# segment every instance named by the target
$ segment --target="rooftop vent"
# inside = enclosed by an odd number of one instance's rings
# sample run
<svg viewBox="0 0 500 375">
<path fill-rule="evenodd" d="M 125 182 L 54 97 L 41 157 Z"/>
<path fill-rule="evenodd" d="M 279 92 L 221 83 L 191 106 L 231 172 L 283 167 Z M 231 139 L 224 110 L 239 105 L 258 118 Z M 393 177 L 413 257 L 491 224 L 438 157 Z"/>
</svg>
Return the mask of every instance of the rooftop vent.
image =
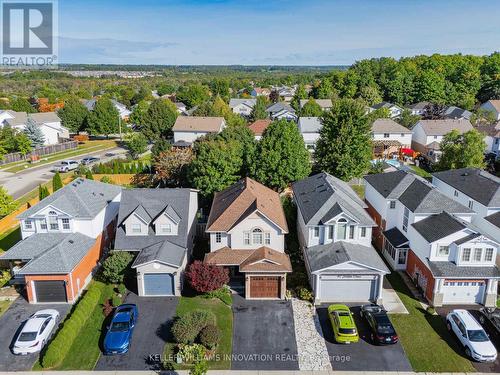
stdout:
<svg viewBox="0 0 500 375">
<path fill-rule="evenodd" d="M 74 241 L 72 240 L 67 241 L 71 244 L 74 244 Z"/>
</svg>

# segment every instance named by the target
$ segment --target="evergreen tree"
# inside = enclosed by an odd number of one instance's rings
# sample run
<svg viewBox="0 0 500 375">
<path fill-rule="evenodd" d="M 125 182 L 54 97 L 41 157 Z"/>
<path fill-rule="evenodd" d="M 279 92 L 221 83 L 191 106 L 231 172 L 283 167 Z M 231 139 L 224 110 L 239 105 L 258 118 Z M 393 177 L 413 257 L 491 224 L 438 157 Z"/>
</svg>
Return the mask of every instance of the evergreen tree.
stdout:
<svg viewBox="0 0 500 375">
<path fill-rule="evenodd" d="M 56 172 L 53 177 L 52 180 L 52 184 L 53 192 L 54 192 L 62 188 L 63 187 L 63 183 L 60 175 L 59 172 Z"/>
<path fill-rule="evenodd" d="M 7 215 L 11 213 L 16 207 L 16 205 L 12 197 L 12 196 L 9 195 L 4 187 L 0 186 L 0 217 L 6 216 Z"/>
<path fill-rule="evenodd" d="M 89 180 L 94 180 L 94 178 L 91 170 L 89 169 L 88 169 L 85 174 L 85 178 Z"/>
<path fill-rule="evenodd" d="M 45 138 L 41 130 L 35 121 L 30 117 L 29 116 L 26 122 L 26 125 L 23 131 L 29 139 L 31 141 L 31 145 L 34 149 L 35 148 L 43 146 L 45 142 Z"/>
<path fill-rule="evenodd" d="M 39 192 L 38 190 L 39 201 L 40 201 L 49 196 L 51 194 L 46 186 L 39 185 Z"/>
</svg>

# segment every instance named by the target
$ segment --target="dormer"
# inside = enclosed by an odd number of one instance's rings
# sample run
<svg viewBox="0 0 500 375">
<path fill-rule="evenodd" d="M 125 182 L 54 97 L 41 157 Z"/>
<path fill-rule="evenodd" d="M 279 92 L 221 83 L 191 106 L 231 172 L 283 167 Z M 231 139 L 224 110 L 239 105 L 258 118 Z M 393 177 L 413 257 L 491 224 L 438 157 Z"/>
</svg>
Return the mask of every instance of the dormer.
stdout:
<svg viewBox="0 0 500 375">
<path fill-rule="evenodd" d="M 158 236 L 176 236 L 178 233 L 178 229 L 181 219 L 179 215 L 171 205 L 168 205 L 157 217 L 153 222 L 155 233 Z"/>
<path fill-rule="evenodd" d="M 149 226 L 152 219 L 142 205 L 139 205 L 124 221 L 125 231 L 127 236 L 147 236 L 149 231 Z"/>
</svg>

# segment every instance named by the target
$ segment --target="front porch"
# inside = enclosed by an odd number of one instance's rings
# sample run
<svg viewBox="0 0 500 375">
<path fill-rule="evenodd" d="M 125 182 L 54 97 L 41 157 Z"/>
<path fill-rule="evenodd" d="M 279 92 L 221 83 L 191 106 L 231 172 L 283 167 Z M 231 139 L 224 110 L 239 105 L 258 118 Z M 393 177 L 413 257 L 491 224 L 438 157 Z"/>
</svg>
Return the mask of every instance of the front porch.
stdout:
<svg viewBox="0 0 500 375">
<path fill-rule="evenodd" d="M 409 240 L 397 229 L 399 228 L 394 227 L 382 233 L 383 239 L 382 253 L 384 257 L 387 261 L 393 270 L 406 270 L 407 259 L 409 248 Z"/>
</svg>

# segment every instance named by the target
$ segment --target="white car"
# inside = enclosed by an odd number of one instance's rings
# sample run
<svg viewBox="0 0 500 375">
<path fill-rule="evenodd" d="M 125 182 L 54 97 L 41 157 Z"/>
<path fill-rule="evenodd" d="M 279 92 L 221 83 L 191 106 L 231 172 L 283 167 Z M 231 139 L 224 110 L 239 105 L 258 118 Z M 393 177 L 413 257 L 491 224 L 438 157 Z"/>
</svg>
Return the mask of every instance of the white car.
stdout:
<svg viewBox="0 0 500 375">
<path fill-rule="evenodd" d="M 497 351 L 495 347 L 491 342 L 488 336 L 482 327 L 470 313 L 466 310 L 453 310 L 447 315 L 446 322 L 448 330 L 454 332 L 458 339 L 459 339 L 465 350 L 466 355 L 474 360 L 481 362 L 494 362 L 497 357 Z"/>
<path fill-rule="evenodd" d="M 77 161 L 73 160 L 64 160 L 54 167 L 54 171 L 63 172 L 67 172 L 78 168 L 79 164 Z"/>
<path fill-rule="evenodd" d="M 25 323 L 21 331 L 20 331 L 12 348 L 12 352 L 17 355 L 25 355 L 41 351 L 42 349 L 49 339 L 52 332 L 59 320 L 60 315 L 58 311 L 53 309 L 48 309 L 44 310 L 41 310 L 32 315 Z"/>
</svg>

